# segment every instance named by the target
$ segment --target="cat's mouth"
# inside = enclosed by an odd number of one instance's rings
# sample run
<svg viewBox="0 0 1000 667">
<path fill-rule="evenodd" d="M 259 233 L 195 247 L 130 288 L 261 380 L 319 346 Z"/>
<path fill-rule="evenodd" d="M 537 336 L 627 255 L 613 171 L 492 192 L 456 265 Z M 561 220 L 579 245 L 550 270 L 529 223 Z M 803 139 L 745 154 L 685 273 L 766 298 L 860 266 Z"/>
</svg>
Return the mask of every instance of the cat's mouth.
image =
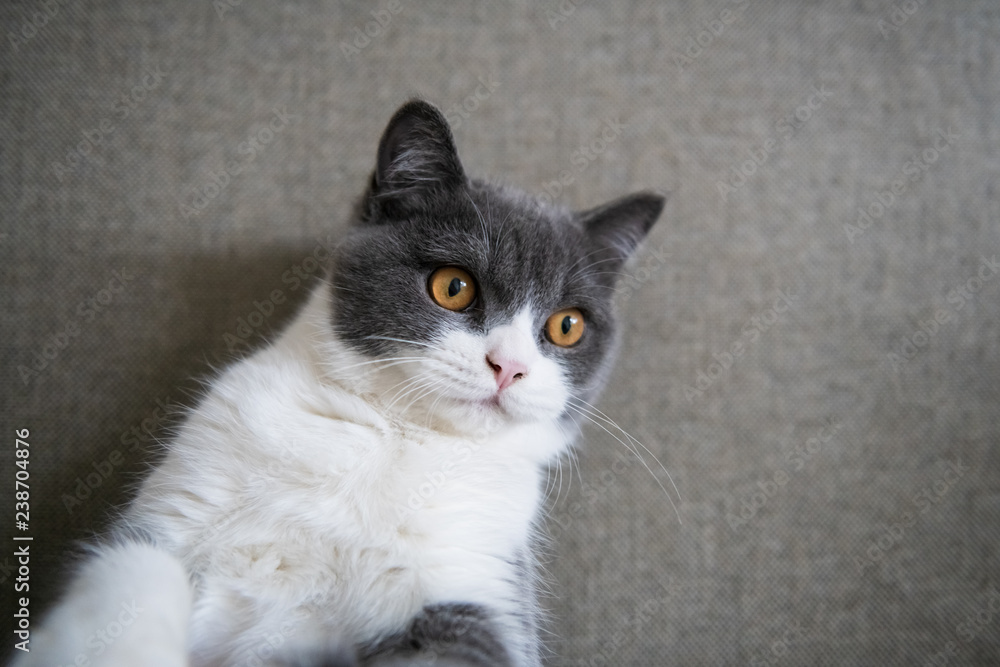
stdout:
<svg viewBox="0 0 1000 667">
<path fill-rule="evenodd" d="M 497 392 L 491 395 L 483 397 L 465 397 L 455 400 L 463 409 L 468 410 L 480 417 L 495 417 L 499 416 L 508 417 L 515 417 L 516 411 L 510 401 L 504 397 L 502 392 Z"/>
<path fill-rule="evenodd" d="M 491 412 L 498 411 L 503 413 L 507 412 L 502 402 L 500 391 L 486 398 L 474 399 L 469 399 L 467 403 Z"/>
</svg>

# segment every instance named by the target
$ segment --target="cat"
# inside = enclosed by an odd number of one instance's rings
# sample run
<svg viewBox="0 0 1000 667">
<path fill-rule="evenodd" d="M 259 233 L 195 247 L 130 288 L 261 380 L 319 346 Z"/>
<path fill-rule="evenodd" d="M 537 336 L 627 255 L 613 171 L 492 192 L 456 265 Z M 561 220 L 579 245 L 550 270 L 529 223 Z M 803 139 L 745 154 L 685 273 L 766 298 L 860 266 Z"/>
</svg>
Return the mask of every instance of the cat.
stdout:
<svg viewBox="0 0 1000 667">
<path fill-rule="evenodd" d="M 577 214 L 506 187 L 467 177 L 444 115 L 431 104 L 416 99 L 402 106 L 391 119 L 378 145 L 376 164 L 350 232 L 336 248 L 328 276 L 310 295 L 300 313 L 273 343 L 220 372 L 180 426 L 107 541 L 92 547 L 66 592 L 35 635 L 18 665 L 209 666 L 455 665 L 534 666 L 542 662 L 541 611 L 536 599 L 535 552 L 548 468 L 571 450 L 582 418 L 599 414 L 592 406 L 612 367 L 618 336 L 613 296 L 623 266 L 663 211 L 665 196 L 643 191 Z"/>
</svg>

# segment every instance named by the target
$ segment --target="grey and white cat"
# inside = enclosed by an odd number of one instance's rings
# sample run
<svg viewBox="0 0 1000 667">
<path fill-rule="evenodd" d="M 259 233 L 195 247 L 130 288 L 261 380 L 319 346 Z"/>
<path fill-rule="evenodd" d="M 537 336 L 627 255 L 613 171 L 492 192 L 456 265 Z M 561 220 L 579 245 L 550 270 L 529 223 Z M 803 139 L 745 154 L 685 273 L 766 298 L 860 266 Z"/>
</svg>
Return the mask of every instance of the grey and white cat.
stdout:
<svg viewBox="0 0 1000 667">
<path fill-rule="evenodd" d="M 641 192 L 579 214 L 541 203 L 521 193 L 466 177 L 443 114 L 426 102 L 412 101 L 395 113 L 380 142 L 375 170 L 353 229 L 337 250 L 329 278 L 313 292 L 300 314 L 274 343 L 220 373 L 185 420 L 118 525 L 115 539 L 94 547 L 65 595 L 35 636 L 19 665 L 77 665 L 154 666 L 351 665 L 540 665 L 541 657 L 532 552 L 548 467 L 566 453 L 611 367 L 617 333 L 612 298 L 619 271 L 661 213 L 664 197 Z"/>
</svg>

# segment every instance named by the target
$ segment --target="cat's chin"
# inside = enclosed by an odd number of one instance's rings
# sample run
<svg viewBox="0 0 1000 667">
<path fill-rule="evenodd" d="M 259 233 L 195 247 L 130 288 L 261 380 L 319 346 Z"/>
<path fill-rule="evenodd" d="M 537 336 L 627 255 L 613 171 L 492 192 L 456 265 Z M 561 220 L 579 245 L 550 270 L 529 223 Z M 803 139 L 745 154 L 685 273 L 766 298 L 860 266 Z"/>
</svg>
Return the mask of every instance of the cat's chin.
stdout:
<svg viewBox="0 0 1000 667">
<path fill-rule="evenodd" d="M 482 434 L 484 429 L 488 434 L 506 426 L 542 422 L 553 422 L 558 420 L 559 412 L 537 404 L 526 405 L 524 401 L 516 399 L 511 396 L 499 393 L 483 398 L 464 398 L 452 397 L 438 403 L 437 408 L 441 415 L 461 430 Z"/>
</svg>

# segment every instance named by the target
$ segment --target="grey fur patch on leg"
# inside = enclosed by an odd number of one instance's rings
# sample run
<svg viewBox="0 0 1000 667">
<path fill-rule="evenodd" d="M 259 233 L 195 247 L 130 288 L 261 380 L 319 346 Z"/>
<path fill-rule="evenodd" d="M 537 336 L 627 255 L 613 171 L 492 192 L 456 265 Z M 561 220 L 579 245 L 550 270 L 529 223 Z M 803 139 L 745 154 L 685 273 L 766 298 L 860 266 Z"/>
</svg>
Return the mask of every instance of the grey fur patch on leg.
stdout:
<svg viewBox="0 0 1000 667">
<path fill-rule="evenodd" d="M 419 665 L 434 665 L 442 667 L 505 667 L 512 664 L 508 653 L 498 637 L 495 626 L 488 611 L 478 605 L 468 604 L 441 604 L 427 606 L 414 618 L 406 631 L 374 645 L 360 650 L 364 667 L 413 667 Z"/>
<path fill-rule="evenodd" d="M 276 659 L 269 663 L 270 667 L 359 667 L 359 663 L 352 650 L 339 646 L 322 647 L 309 650 L 299 650 Z"/>
</svg>

